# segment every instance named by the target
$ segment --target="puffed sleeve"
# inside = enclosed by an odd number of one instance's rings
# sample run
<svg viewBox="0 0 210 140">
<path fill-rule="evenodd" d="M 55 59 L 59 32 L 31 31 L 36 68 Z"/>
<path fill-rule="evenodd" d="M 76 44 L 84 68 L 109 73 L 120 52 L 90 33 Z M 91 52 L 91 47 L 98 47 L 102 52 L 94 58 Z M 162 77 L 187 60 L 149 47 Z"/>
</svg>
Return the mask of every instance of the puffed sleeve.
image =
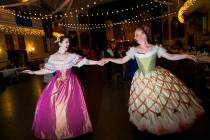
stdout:
<svg viewBox="0 0 210 140">
<path fill-rule="evenodd" d="M 55 65 L 51 63 L 48 61 L 48 62 L 44 64 L 44 69 L 49 71 L 54 72 L 56 71 L 56 69 Z"/>
<path fill-rule="evenodd" d="M 135 54 L 134 56 L 135 52 L 135 48 L 133 47 L 131 47 L 126 53 L 126 55 L 131 57 L 133 60 L 135 58 Z"/>
<path fill-rule="evenodd" d="M 73 61 L 74 64 L 73 65 L 77 67 L 80 67 L 84 65 L 88 64 L 89 60 L 88 62 L 88 59 L 77 54 L 75 54 L 74 63 Z"/>
<path fill-rule="evenodd" d="M 162 47 L 162 45 L 160 45 L 159 47 L 158 45 L 157 55 L 159 59 L 162 55 L 163 54 L 166 52 L 166 49 Z"/>
</svg>

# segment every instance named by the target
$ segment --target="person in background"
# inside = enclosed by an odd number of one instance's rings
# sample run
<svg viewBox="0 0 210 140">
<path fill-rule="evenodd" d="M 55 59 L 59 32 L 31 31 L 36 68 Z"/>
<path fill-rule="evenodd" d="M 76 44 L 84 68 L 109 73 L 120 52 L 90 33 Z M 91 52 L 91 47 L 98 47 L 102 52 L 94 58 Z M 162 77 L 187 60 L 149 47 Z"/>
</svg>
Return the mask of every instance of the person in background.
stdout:
<svg viewBox="0 0 210 140">
<path fill-rule="evenodd" d="M 89 58 L 93 60 L 97 60 L 97 54 L 95 49 L 91 48 L 90 49 L 88 55 Z"/>
<path fill-rule="evenodd" d="M 105 52 L 104 56 L 107 58 L 111 58 L 114 57 L 114 53 L 110 44 L 108 44 L 108 45 Z M 113 67 L 111 63 L 108 63 L 106 66 L 107 76 L 107 80 L 112 80 L 112 75 L 113 69 L 112 71 Z"/>
<path fill-rule="evenodd" d="M 113 66 L 114 75 L 116 78 L 115 77 L 117 84 L 117 85 L 121 86 L 122 84 L 123 77 L 123 73 L 124 69 L 123 70 L 123 65 L 115 64 Z M 122 57 L 122 53 L 119 47 L 120 46 L 116 46 L 114 50 L 114 58 L 121 58 Z"/>
<path fill-rule="evenodd" d="M 37 103 L 33 124 L 33 129 L 36 137 L 40 139 L 64 139 L 76 137 L 89 132 L 93 131 L 91 122 L 89 116 L 84 97 L 83 88 L 79 80 L 76 76 L 72 71 L 72 67 L 80 67 L 84 65 L 103 65 L 104 63 L 103 61 L 99 61 L 89 60 L 75 53 L 71 53 L 67 52 L 70 43 L 68 37 L 64 36 L 60 36 L 56 41 L 58 47 L 58 51 L 50 56 L 47 63 L 45 63 L 44 67 L 37 71 L 26 70 L 22 72 L 34 75 L 41 75 L 50 74 L 56 72 L 56 75 L 52 77 L 44 89 Z"/>
<path fill-rule="evenodd" d="M 131 81 L 137 69 L 138 69 L 138 65 L 135 59 L 132 59 L 128 61 L 125 67 L 125 70 L 124 79 L 128 81 Z"/>
</svg>

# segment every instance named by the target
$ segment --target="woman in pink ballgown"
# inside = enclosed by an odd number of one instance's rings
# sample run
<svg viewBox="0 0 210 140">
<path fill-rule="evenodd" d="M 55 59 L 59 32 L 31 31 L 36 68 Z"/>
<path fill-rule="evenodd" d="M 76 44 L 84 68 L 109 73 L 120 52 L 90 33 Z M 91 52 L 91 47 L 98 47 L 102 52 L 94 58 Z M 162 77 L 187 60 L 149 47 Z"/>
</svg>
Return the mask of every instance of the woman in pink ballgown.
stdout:
<svg viewBox="0 0 210 140">
<path fill-rule="evenodd" d="M 42 139 L 63 139 L 75 137 L 93 131 L 83 94 L 83 89 L 81 83 L 71 69 L 73 67 L 80 67 L 84 65 L 102 65 L 105 63 L 102 61 L 97 61 L 89 60 L 74 53 L 67 52 L 69 45 L 69 39 L 63 35 L 62 37 L 58 38 L 56 42 L 59 47 L 58 51 L 50 56 L 48 61 L 43 68 L 37 71 L 25 70 L 24 73 L 39 75 L 42 75 L 56 72 L 56 75 L 52 78 L 44 89 L 38 101 L 36 108 L 35 115 L 33 123 L 33 129 L 36 137 Z"/>
</svg>

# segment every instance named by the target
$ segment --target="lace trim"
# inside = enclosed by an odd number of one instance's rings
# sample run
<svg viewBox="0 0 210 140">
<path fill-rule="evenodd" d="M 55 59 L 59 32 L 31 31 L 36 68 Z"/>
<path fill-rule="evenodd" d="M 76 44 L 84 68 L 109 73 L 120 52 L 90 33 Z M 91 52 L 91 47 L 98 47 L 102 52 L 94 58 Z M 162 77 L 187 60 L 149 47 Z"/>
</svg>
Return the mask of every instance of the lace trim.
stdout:
<svg viewBox="0 0 210 140">
<path fill-rule="evenodd" d="M 60 64 L 46 63 L 44 68 L 48 70 L 53 71 L 64 69 L 68 69 L 71 68 L 81 62 L 84 58 L 85 57 L 77 56 L 74 58 L 69 62 L 65 64 Z"/>
</svg>

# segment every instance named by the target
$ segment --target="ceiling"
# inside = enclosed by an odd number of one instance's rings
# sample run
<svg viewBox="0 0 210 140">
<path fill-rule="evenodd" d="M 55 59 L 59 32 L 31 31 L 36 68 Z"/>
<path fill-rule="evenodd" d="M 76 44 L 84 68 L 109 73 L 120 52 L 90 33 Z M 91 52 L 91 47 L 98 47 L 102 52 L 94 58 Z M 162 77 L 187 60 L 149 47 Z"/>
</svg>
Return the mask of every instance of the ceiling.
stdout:
<svg viewBox="0 0 210 140">
<path fill-rule="evenodd" d="M 210 10 L 210 0 L 196 0 L 195 3 L 196 4 L 194 4 L 187 9 L 184 14 L 187 15 L 189 15 L 193 13 L 193 12 L 206 13 Z"/>
<path fill-rule="evenodd" d="M 74 10 L 86 10 L 94 6 L 106 3 L 113 1 L 118 1 L 116 0 L 76 0 L 0 0 L 0 6 L 4 6 L 12 10 L 23 12 L 28 12 L 26 13 L 32 12 L 44 14 L 54 14 L 58 12 L 68 12 Z"/>
<path fill-rule="evenodd" d="M 202 13 L 207 13 L 210 9 L 210 0 L 199 0 L 198 2 L 198 6 L 196 10 L 201 12 Z"/>
<path fill-rule="evenodd" d="M 166 2 L 174 4 L 176 0 L 4 0 L 0 0 L 0 6 L 4 6 L 14 12 L 13 10 L 15 10 L 16 15 L 19 14 L 23 16 L 30 17 L 43 17 L 43 15 L 48 15 L 45 17 L 54 17 L 60 21 L 65 17 L 61 15 L 67 13 L 68 16 L 71 16 L 71 11 L 73 16 L 78 15 L 81 13 L 92 15 L 93 14 L 94 15 L 98 13 L 109 13 L 114 11 L 115 13 L 119 10 L 123 9 L 124 11 L 125 12 L 120 12 L 116 14 L 109 14 L 108 17 L 112 16 L 113 20 L 117 20 L 118 21 L 139 15 L 139 13 L 152 12 L 151 14 L 155 13 L 157 15 L 152 15 L 155 16 L 159 15 L 161 10 L 153 7 L 155 6 L 153 5 L 159 5 L 156 3 L 151 5 L 150 2 L 159 1 L 159 3 L 163 3 L 166 1 Z M 105 14 L 102 16 L 103 18 L 108 15 Z M 99 16 L 93 16 L 95 18 L 94 19 Z M 134 11 L 133 9 L 131 10 L 132 7 L 134 7 Z M 142 8 L 141 5 L 145 5 Z M 140 6 L 137 9 L 136 6 Z M 149 10 L 153 8 L 155 10 Z M 61 19 L 58 17 L 62 17 Z M 130 9 L 127 11 L 125 10 Z"/>
<path fill-rule="evenodd" d="M 176 2 L 178 0 L 0 0 L 0 6 L 4 6 L 10 9 L 23 12 L 33 12 L 45 14 L 54 14 L 58 12 L 67 12 L 80 9 L 81 11 L 81 9 L 85 10 L 90 8 L 96 6 L 108 3 L 115 1 L 119 1 L 120 3 L 125 2 L 144 3 L 152 1 L 159 1 L 159 3 L 167 3 L 172 4 Z"/>
</svg>

